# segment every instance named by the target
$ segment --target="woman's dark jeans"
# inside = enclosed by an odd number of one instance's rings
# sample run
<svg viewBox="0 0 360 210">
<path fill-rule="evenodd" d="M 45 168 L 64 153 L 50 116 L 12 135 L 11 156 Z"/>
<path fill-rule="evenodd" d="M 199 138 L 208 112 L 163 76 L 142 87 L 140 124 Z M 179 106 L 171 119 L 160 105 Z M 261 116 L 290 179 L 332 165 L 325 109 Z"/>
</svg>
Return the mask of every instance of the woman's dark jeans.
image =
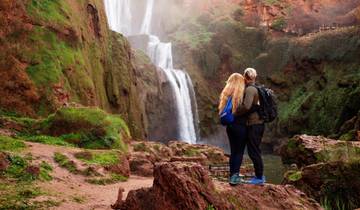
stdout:
<svg viewBox="0 0 360 210">
<path fill-rule="evenodd" d="M 233 174 L 239 173 L 243 158 L 245 148 L 247 140 L 247 126 L 242 124 L 231 124 L 233 125 L 228 125 L 226 129 L 230 144 L 231 155 L 230 156 L 229 162 L 230 168 L 230 176 L 235 175 Z"/>
</svg>

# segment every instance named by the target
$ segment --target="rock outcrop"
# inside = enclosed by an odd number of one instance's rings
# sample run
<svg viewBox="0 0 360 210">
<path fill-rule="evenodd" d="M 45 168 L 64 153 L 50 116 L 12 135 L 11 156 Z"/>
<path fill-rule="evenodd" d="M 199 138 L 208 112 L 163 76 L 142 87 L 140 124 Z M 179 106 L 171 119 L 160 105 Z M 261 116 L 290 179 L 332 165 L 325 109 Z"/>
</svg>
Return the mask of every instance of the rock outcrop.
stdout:
<svg viewBox="0 0 360 210">
<path fill-rule="evenodd" d="M 135 63 L 131 48 L 125 37 L 109 31 L 103 1 L 92 1 L 76 2 L 64 0 L 41 3 L 34 1 L 2 1 L 0 13 L 0 46 L 3 50 L 0 54 L 0 73 L 3 80 L 0 87 L 0 92 L 5 99 L 0 99 L 0 106 L 2 110 L 28 116 L 45 116 L 53 112 L 60 107 L 76 102 L 86 106 L 97 106 L 109 112 L 120 114 L 129 125 L 133 138 L 144 138 L 146 133 L 144 118 L 145 111 L 139 107 L 139 91 L 135 74 Z"/>
<path fill-rule="evenodd" d="M 280 152 L 283 162 L 288 163 L 295 163 L 299 166 L 304 166 L 324 162 L 354 159 L 352 158 L 360 157 L 360 142 L 351 142 L 335 140 L 326 138 L 321 136 L 316 136 L 300 135 L 289 139 L 288 143 L 282 147 Z"/>
<path fill-rule="evenodd" d="M 339 161 L 315 164 L 307 166 L 298 171 L 289 171 L 285 177 L 284 183 L 293 185 L 304 192 L 309 196 L 317 200 L 322 203 L 324 207 L 332 207 L 332 209 L 355 209 L 360 207 L 360 199 L 359 201 L 360 193 L 360 160 L 347 162 Z"/>
<path fill-rule="evenodd" d="M 184 163 L 176 162 L 174 163 L 160 163 L 156 165 L 154 173 L 154 185 L 150 188 L 145 188 L 129 192 L 127 199 L 123 202 L 119 202 L 119 205 L 115 204 L 116 209 L 132 209 L 136 210 L 147 209 L 166 209 L 170 210 L 181 209 L 197 209 L 201 210 L 206 209 L 273 209 L 321 209 L 319 205 L 315 201 L 310 199 L 303 193 L 290 186 L 277 186 L 273 185 L 257 186 L 241 186 L 234 188 L 226 186 L 220 186 L 214 183 L 202 166 L 194 163 Z"/>
<path fill-rule="evenodd" d="M 307 1 L 297 0 L 293 1 L 287 0 L 263 1 L 248 0 L 242 2 L 243 14 L 242 20 L 247 24 L 251 26 L 260 26 L 279 31 L 288 32 L 300 35 L 314 31 L 318 31 L 322 27 L 324 31 L 328 28 L 358 24 L 360 20 L 357 15 L 357 8 L 359 7 L 360 1 L 356 0 L 351 0 L 344 2 L 340 0 L 331 0 L 323 1 L 315 0 Z"/>
<path fill-rule="evenodd" d="M 131 173 L 142 176 L 153 176 L 153 171 L 157 163 L 162 162 L 188 162 L 197 163 L 207 168 L 209 165 L 226 164 L 228 163 L 228 158 L 220 148 L 208 145 L 192 145 L 187 143 L 176 141 L 171 141 L 166 145 L 161 143 L 151 142 L 133 142 L 131 146 L 132 150 L 130 160 L 129 159 Z"/>
</svg>

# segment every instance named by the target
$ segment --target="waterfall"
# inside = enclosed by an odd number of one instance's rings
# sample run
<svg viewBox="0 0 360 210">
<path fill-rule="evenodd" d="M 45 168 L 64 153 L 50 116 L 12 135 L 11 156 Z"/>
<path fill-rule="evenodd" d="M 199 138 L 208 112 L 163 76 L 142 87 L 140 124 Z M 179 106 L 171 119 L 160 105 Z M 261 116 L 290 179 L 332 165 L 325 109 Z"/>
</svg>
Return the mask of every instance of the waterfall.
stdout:
<svg viewBox="0 0 360 210">
<path fill-rule="evenodd" d="M 153 13 L 154 1 L 155 0 L 147 0 L 147 4 L 145 13 L 143 21 L 141 28 L 141 34 L 150 34 L 150 30 L 152 18 Z"/>
<path fill-rule="evenodd" d="M 132 23 L 132 17 L 130 7 L 130 1 L 132 0 L 105 0 L 105 8 L 109 26 L 111 30 L 124 34 L 126 36 L 130 35 L 132 32 L 132 27 L 131 21 Z"/>
<path fill-rule="evenodd" d="M 175 104 L 177 111 L 176 115 L 179 127 L 178 128 L 179 134 L 178 138 L 189 143 L 196 143 L 197 137 L 198 137 L 197 130 L 198 119 L 195 94 L 191 79 L 189 75 L 185 71 L 174 69 L 173 65 L 172 48 L 172 43 L 165 43 L 160 41 L 159 37 L 151 34 L 151 25 L 154 7 L 154 0 L 142 0 L 147 2 L 140 30 L 134 30 L 132 22 L 132 15 L 131 4 L 133 0 L 104 0 L 108 21 L 111 29 L 117 32 L 122 33 L 127 36 L 134 35 L 144 34 L 149 36 L 148 46 L 146 52 L 154 64 L 163 70 L 170 84 L 175 100 Z"/>
</svg>

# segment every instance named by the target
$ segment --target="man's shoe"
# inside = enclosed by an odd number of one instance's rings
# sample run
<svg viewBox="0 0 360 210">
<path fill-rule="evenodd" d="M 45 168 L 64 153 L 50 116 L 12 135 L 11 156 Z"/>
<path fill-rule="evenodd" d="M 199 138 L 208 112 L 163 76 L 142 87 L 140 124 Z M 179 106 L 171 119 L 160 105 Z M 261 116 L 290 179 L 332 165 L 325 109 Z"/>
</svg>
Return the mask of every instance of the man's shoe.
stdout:
<svg viewBox="0 0 360 210">
<path fill-rule="evenodd" d="M 247 184 L 260 185 L 262 185 L 266 182 L 265 177 L 266 176 L 262 176 L 262 178 L 260 179 L 256 177 L 253 177 L 252 179 L 247 182 Z"/>
<path fill-rule="evenodd" d="M 231 176 L 229 182 L 230 185 L 234 186 L 242 183 L 243 179 L 242 181 L 241 175 L 240 177 L 239 174 L 235 174 Z"/>
</svg>

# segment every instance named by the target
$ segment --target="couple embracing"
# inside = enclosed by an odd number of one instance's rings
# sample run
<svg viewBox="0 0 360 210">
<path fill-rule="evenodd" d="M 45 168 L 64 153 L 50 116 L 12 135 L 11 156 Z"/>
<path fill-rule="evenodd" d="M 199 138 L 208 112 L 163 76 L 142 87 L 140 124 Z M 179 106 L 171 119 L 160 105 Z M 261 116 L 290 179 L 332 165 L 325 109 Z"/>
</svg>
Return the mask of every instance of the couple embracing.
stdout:
<svg viewBox="0 0 360 210">
<path fill-rule="evenodd" d="M 221 123 L 226 126 L 226 129 L 230 144 L 231 153 L 229 162 L 230 164 L 230 175 L 229 184 L 234 185 L 244 183 L 243 176 L 239 173 L 242 162 L 245 149 L 247 146 L 248 154 L 253 163 L 255 171 L 255 177 L 245 183 L 260 185 L 265 183 L 265 177 L 263 173 L 263 169 L 264 167 L 260 147 L 265 128 L 264 123 L 273 120 L 265 119 L 264 116 L 264 111 L 261 105 L 264 103 L 263 96 L 263 92 L 261 88 L 255 85 L 257 74 L 256 70 L 252 68 L 249 68 L 244 71 L 244 75 L 237 73 L 232 74 L 227 81 L 225 87 L 222 92 L 220 97 L 219 110 Z"/>
</svg>

